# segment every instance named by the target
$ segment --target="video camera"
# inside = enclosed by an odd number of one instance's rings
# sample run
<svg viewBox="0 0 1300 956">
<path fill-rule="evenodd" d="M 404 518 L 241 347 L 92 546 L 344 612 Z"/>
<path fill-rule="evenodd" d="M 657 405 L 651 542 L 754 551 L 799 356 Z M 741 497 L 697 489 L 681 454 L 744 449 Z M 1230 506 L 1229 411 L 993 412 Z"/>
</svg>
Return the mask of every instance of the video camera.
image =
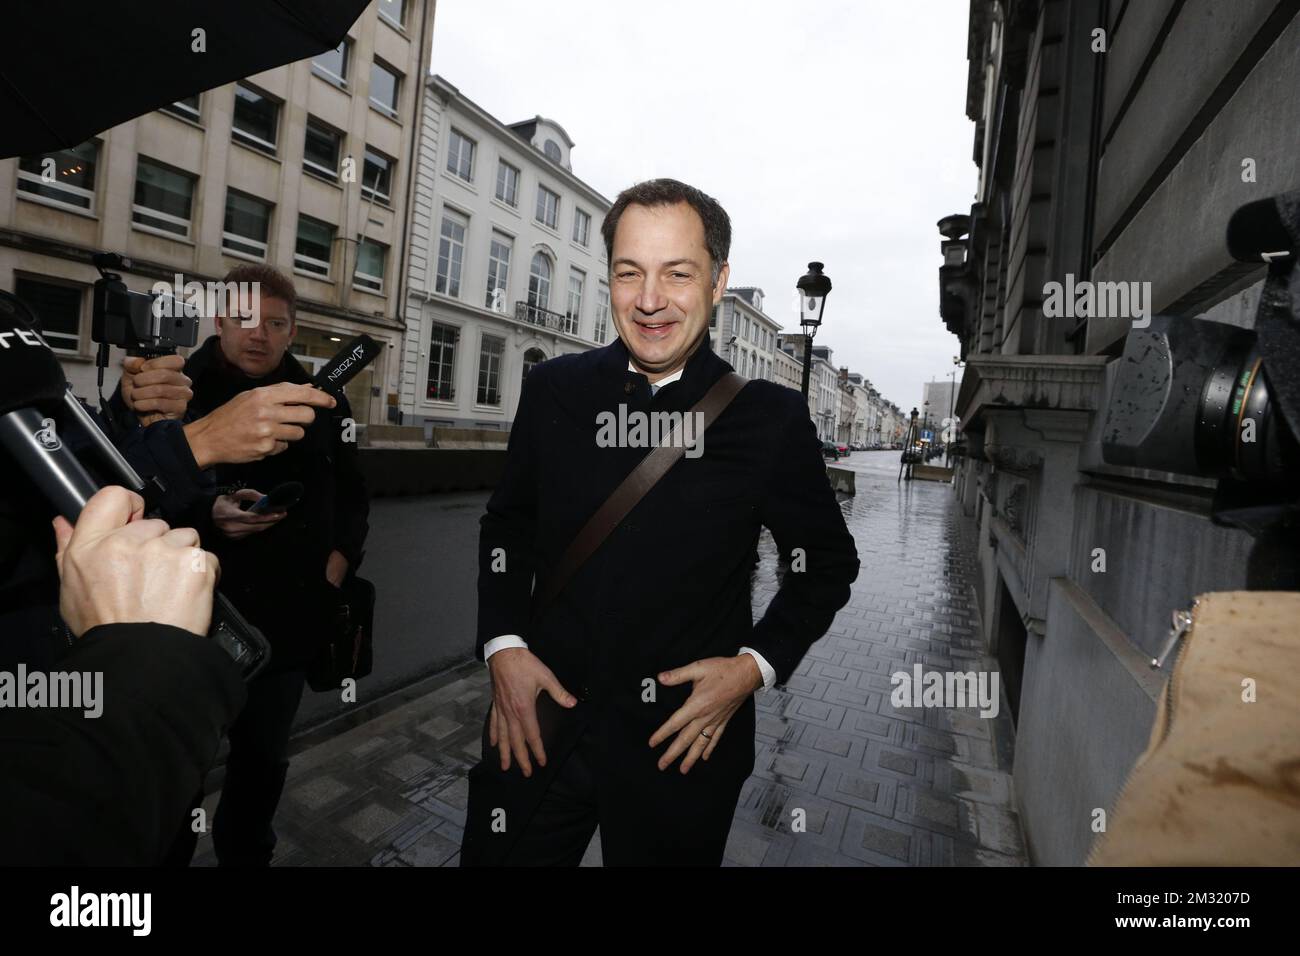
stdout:
<svg viewBox="0 0 1300 956">
<path fill-rule="evenodd" d="M 1232 256 L 1243 262 L 1269 265 L 1253 330 L 1200 319 L 1155 315 L 1147 328 L 1131 330 L 1127 337 L 1102 434 L 1102 456 L 1107 463 L 1220 479 L 1213 505 L 1213 520 L 1260 533 L 1300 513 L 1300 311 L 1300 190 L 1242 206 L 1229 221 L 1227 243 Z"/>
<path fill-rule="evenodd" d="M 199 322 L 202 312 L 199 303 L 170 296 L 129 290 L 119 274 L 108 270 L 132 268 L 130 260 L 114 253 L 96 253 L 92 260 L 101 275 L 93 290 L 92 338 L 104 353 L 107 346 L 117 346 L 132 355 L 153 356 L 173 353 L 179 348 L 193 347 L 198 341 Z"/>
</svg>

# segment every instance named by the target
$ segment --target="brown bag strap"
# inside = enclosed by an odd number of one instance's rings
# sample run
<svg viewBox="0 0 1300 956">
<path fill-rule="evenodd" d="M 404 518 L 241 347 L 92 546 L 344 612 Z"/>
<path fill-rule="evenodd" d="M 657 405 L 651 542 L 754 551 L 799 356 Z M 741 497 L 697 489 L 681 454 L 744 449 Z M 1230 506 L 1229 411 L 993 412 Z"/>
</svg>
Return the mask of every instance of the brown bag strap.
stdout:
<svg viewBox="0 0 1300 956">
<path fill-rule="evenodd" d="M 681 422 L 674 426 L 666 442 L 653 448 L 586 522 L 564 553 L 541 591 L 541 597 L 534 607 L 534 620 L 555 599 L 582 564 L 592 555 L 633 508 L 685 453 L 685 446 L 677 440 Z M 703 415 L 701 435 L 726 408 L 749 380 L 734 372 L 723 375 L 688 413 Z"/>
</svg>

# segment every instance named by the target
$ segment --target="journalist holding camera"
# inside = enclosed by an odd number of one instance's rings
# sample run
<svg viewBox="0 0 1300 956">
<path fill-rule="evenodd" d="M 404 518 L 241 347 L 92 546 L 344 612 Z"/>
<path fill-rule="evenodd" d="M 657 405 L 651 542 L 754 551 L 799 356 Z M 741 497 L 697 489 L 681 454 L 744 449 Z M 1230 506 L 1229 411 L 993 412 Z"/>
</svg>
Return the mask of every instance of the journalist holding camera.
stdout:
<svg viewBox="0 0 1300 956">
<path fill-rule="evenodd" d="M 275 268 L 252 265 L 235 268 L 223 281 L 257 289 L 256 321 L 240 320 L 230 309 L 216 318 L 217 332 L 190 355 L 181 372 L 158 365 L 124 373 L 123 397 L 145 414 L 174 414 L 183 389 L 193 389 L 183 433 L 199 468 L 210 468 L 220 493 L 206 499 L 196 522 L 205 546 L 221 558 L 223 591 L 242 614 L 265 635 L 272 649 L 270 666 L 249 684 L 249 702 L 229 733 L 230 748 L 221 800 L 214 819 L 213 845 L 221 865 L 267 865 L 276 843 L 271 824 L 285 781 L 289 732 L 304 689 L 306 671 L 321 649 L 343 596 L 340 589 L 358 567 L 368 527 L 369 497 L 357 464 L 357 451 L 343 427 L 351 413 L 346 399 L 312 388 L 310 375 L 288 350 L 296 333 L 294 285 Z M 171 862 L 182 866 L 191 858 L 197 837 L 188 826 L 181 829 Z"/>
</svg>

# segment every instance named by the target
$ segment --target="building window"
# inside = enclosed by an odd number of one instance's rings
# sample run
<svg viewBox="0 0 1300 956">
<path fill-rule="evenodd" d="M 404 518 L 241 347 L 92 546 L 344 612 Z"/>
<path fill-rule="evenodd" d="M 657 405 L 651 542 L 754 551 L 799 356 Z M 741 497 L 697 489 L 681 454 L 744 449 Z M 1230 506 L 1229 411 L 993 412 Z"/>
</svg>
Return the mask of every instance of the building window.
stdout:
<svg viewBox="0 0 1300 956">
<path fill-rule="evenodd" d="M 530 268 L 528 296 L 528 304 L 530 308 L 546 310 L 548 307 L 551 282 L 551 263 L 544 253 L 539 251 L 533 257 Z"/>
<path fill-rule="evenodd" d="M 323 278 L 328 278 L 335 230 L 333 225 L 305 216 L 299 215 L 294 262 L 295 269 Z"/>
<path fill-rule="evenodd" d="M 195 179 L 190 175 L 170 169 L 140 156 L 138 161 L 133 210 L 133 222 L 146 228 L 163 232 L 173 236 L 188 238 Z"/>
<path fill-rule="evenodd" d="M 581 322 L 582 304 L 585 280 L 585 275 L 581 270 L 571 269 L 569 280 L 567 309 L 565 317 L 564 329 L 566 333 L 576 335 Z"/>
<path fill-rule="evenodd" d="M 455 353 L 459 331 L 454 327 L 432 322 L 431 331 L 426 399 L 441 401 L 455 401 L 454 375 Z"/>
<path fill-rule="evenodd" d="M 493 232 L 490 246 L 485 307 L 499 313 L 505 313 L 508 293 L 509 271 L 513 240 L 504 234 Z"/>
<path fill-rule="evenodd" d="M 271 204 L 228 189 L 226 202 L 222 241 L 223 250 L 238 255 L 251 257 L 260 260 L 266 260 Z"/>
<path fill-rule="evenodd" d="M 341 87 L 346 87 L 350 60 L 350 42 L 345 38 L 336 49 L 319 54 L 312 59 L 312 69 L 315 74 L 335 85 Z"/>
<path fill-rule="evenodd" d="M 378 0 L 377 7 L 380 16 L 399 27 L 404 27 L 405 5 L 404 0 Z"/>
<path fill-rule="evenodd" d="M 368 147 L 365 149 L 362 179 L 362 196 L 368 199 L 373 197 L 385 203 L 389 202 L 393 172 L 395 161 Z"/>
<path fill-rule="evenodd" d="M 553 229 L 557 228 L 559 204 L 560 199 L 559 195 L 543 186 L 539 185 L 538 189 L 536 211 L 535 216 L 536 220 Z"/>
<path fill-rule="evenodd" d="M 195 94 L 169 104 L 160 107 L 160 111 L 174 115 L 197 123 L 200 119 L 200 94 Z"/>
<path fill-rule="evenodd" d="M 462 216 L 445 208 L 441 227 L 435 291 L 454 297 L 459 297 L 467 220 Z"/>
<path fill-rule="evenodd" d="M 544 144 L 543 149 L 544 154 L 550 159 L 558 164 L 562 162 L 562 152 L 560 147 L 553 139 L 547 139 Z"/>
<path fill-rule="evenodd" d="M 242 84 L 236 84 L 234 114 L 232 125 L 232 139 L 271 155 L 276 153 L 279 108 L 278 104 L 259 92 Z"/>
<path fill-rule="evenodd" d="M 370 103 L 386 115 L 396 119 L 401 75 L 377 60 L 372 63 L 369 98 Z"/>
<path fill-rule="evenodd" d="M 304 150 L 304 167 L 310 171 L 322 175 L 331 180 L 337 180 L 339 159 L 342 143 L 342 135 L 338 132 L 313 118 L 309 117 L 306 126 Z"/>
<path fill-rule="evenodd" d="M 524 354 L 521 381 L 521 387 L 534 367 L 547 359 L 545 355 L 539 348 L 530 348 Z"/>
<path fill-rule="evenodd" d="M 472 182 L 476 142 L 454 128 L 450 131 L 446 170 L 467 182 Z"/>
<path fill-rule="evenodd" d="M 502 358 L 505 344 L 504 340 L 493 336 L 486 335 L 482 337 L 476 401 L 480 405 L 501 405 L 500 379 Z"/>
<path fill-rule="evenodd" d="M 572 240 L 585 247 L 588 245 L 590 236 L 591 216 L 579 208 L 575 210 L 573 233 Z"/>
<path fill-rule="evenodd" d="M 363 238 L 358 245 L 356 269 L 354 275 L 354 286 L 360 289 L 382 295 L 387 248 L 381 244 Z"/>
<path fill-rule="evenodd" d="M 518 189 L 520 174 L 520 170 L 502 160 L 499 162 L 495 194 L 497 199 L 513 207 L 518 207 Z"/>
<path fill-rule="evenodd" d="M 711 314 L 710 323 L 709 325 L 710 329 L 716 329 L 719 310 L 719 305 L 714 305 Z"/>
<path fill-rule="evenodd" d="M 78 353 L 80 349 L 80 333 L 82 302 L 82 288 L 46 282 L 23 277 L 15 277 L 14 294 L 34 311 L 39 321 L 41 334 L 53 350 L 68 353 Z"/>
<path fill-rule="evenodd" d="M 610 304 L 610 297 L 609 288 L 603 283 L 599 283 L 598 287 L 595 318 L 594 339 L 597 344 L 604 344 L 608 333 L 608 328 Z"/>
<path fill-rule="evenodd" d="M 71 149 L 54 151 L 36 156 L 22 158 L 19 162 L 18 189 L 51 202 L 89 211 L 93 206 L 98 147 L 96 141 L 88 141 Z"/>
</svg>

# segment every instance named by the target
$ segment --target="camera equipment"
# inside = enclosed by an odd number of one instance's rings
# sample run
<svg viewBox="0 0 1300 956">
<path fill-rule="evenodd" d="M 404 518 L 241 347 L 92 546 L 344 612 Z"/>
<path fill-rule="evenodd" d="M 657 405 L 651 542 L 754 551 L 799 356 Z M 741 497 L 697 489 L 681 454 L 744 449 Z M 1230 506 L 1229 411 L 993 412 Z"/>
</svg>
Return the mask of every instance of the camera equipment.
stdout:
<svg viewBox="0 0 1300 956">
<path fill-rule="evenodd" d="M 1213 508 L 1216 522 L 1236 525 L 1258 533 L 1300 512 L 1300 296 L 1300 272 L 1295 265 L 1300 242 L 1300 192 L 1241 206 L 1229 223 L 1227 242 L 1230 252 L 1241 261 L 1270 264 L 1253 330 L 1205 320 L 1166 315 L 1153 316 L 1148 327 L 1129 331 L 1102 433 L 1103 459 L 1109 463 L 1220 479 Z"/>
<path fill-rule="evenodd" d="M 94 255 L 91 260 L 102 276 L 93 286 L 92 338 L 98 345 L 96 356 L 97 382 L 100 393 L 101 408 L 105 405 L 102 394 L 105 369 L 108 363 L 110 346 L 119 346 L 129 354 L 148 357 L 173 353 L 179 348 L 197 344 L 199 320 L 202 314 L 200 304 L 170 295 L 136 292 L 129 289 L 118 273 L 109 270 L 131 268 L 131 261 L 115 253 L 102 252 Z"/>
<path fill-rule="evenodd" d="M 34 313 L 14 295 L 0 290 L 0 445 L 47 497 L 58 512 L 74 524 L 85 502 L 101 487 L 60 437 L 74 427 L 85 433 L 118 483 L 150 499 L 150 489 L 102 432 L 91 416 L 69 390 L 58 360 L 33 323 Z M 214 596 L 213 614 L 208 636 L 233 659 L 247 680 L 260 671 L 270 658 L 270 646 L 260 631 L 248 623 L 218 591 Z"/>
<path fill-rule="evenodd" d="M 126 350 L 133 355 L 153 356 L 173 353 L 179 348 L 193 347 L 197 342 L 199 321 L 202 311 L 199 303 L 161 294 L 135 292 L 127 288 L 120 275 L 110 269 L 131 269 L 131 261 L 113 253 L 96 253 L 92 261 L 102 276 L 94 285 L 93 300 L 92 339 L 102 347 L 112 345 Z"/>
</svg>

